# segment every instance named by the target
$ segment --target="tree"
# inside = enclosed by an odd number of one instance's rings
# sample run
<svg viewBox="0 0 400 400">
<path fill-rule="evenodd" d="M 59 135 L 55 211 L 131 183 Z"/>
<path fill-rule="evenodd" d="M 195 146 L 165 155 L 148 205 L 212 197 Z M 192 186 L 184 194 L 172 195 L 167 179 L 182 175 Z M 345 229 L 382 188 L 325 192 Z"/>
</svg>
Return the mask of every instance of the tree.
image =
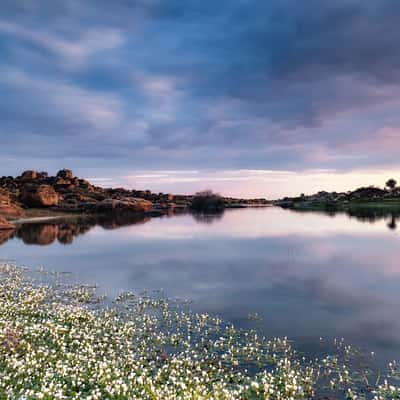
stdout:
<svg viewBox="0 0 400 400">
<path fill-rule="evenodd" d="M 192 210 L 199 212 L 219 212 L 223 211 L 224 207 L 225 207 L 224 200 L 219 194 L 214 193 L 210 190 L 204 190 L 206 191 L 199 192 L 195 194 L 192 200 L 191 205 Z"/>
<path fill-rule="evenodd" d="M 397 183 L 398 182 L 394 179 L 393 178 L 389 179 L 386 183 L 386 186 L 392 190 L 396 187 Z"/>
</svg>

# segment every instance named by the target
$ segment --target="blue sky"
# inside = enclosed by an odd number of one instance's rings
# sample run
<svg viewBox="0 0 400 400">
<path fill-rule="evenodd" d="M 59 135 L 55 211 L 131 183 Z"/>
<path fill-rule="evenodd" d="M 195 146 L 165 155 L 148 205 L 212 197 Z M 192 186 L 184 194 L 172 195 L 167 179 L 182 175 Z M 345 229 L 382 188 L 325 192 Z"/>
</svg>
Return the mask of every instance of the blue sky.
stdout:
<svg viewBox="0 0 400 400">
<path fill-rule="evenodd" d="M 347 189 L 356 184 L 382 184 L 387 175 L 399 173 L 400 77 L 400 2 L 393 0 L 370 2 L 358 0 L 338 0 L 333 2 L 282 0 L 259 1 L 241 0 L 198 1 L 122 0 L 39 0 L 35 1 L 3 0 L 0 15 L 0 175 L 17 174 L 23 169 L 56 170 L 63 167 L 73 168 L 79 175 L 96 179 L 104 184 L 116 184 L 174 192 L 189 192 L 210 186 L 227 194 L 277 196 L 318 189 Z"/>
</svg>

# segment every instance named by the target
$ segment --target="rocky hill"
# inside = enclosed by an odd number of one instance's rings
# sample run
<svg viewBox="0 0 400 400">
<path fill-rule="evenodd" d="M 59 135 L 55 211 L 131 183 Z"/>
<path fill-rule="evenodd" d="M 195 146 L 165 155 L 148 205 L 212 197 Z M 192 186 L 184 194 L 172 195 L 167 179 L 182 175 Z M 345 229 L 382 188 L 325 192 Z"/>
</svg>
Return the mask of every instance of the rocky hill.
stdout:
<svg viewBox="0 0 400 400">
<path fill-rule="evenodd" d="M 12 228 L 10 221 L 30 215 L 33 208 L 42 210 L 42 215 L 46 215 L 46 212 L 94 214 L 129 214 L 136 213 L 154 215 L 169 213 L 190 208 L 194 196 L 186 195 L 177 195 L 138 190 L 130 190 L 122 188 L 105 188 L 93 185 L 89 181 L 75 176 L 71 170 L 63 169 L 54 176 L 50 176 L 45 172 L 38 172 L 33 170 L 25 171 L 19 177 L 6 176 L 0 177 L 0 229 L 8 229 Z M 268 203 L 265 199 L 243 200 L 245 199 L 222 198 L 226 207 L 233 207 L 259 205 L 264 205 Z"/>
<path fill-rule="evenodd" d="M 138 191 L 119 188 L 103 188 L 92 184 L 87 180 L 76 177 L 71 170 L 59 170 L 56 176 L 49 176 L 46 172 L 26 171 L 17 177 L 0 177 L 0 215 L 9 219 L 19 218 L 25 216 L 28 209 L 45 209 L 60 212 L 91 213 L 117 213 L 124 212 L 145 213 L 160 210 L 167 210 L 178 206 L 185 207 L 188 199 L 176 198 L 172 195 L 160 193 L 155 195 L 149 191 Z"/>
</svg>

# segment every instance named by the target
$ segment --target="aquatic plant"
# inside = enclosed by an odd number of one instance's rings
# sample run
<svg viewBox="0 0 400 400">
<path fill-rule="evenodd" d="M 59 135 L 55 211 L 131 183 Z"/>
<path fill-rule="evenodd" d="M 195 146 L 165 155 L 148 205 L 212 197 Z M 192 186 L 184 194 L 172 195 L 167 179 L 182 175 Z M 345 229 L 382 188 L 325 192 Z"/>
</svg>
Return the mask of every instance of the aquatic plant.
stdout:
<svg viewBox="0 0 400 400">
<path fill-rule="evenodd" d="M 298 354 L 286 338 L 267 339 L 258 335 L 256 331 L 240 330 L 216 317 L 187 311 L 186 306 L 174 301 L 132 293 L 123 293 L 113 302 L 98 296 L 94 287 L 68 285 L 62 275 L 45 272 L 33 272 L 9 263 L 0 264 L 0 399 L 169 399 L 213 399 L 217 400 L 256 399 L 305 399 L 327 396 L 352 399 L 371 398 L 378 400 L 400 398 L 400 388 L 393 384 L 400 378 L 396 363 L 390 363 L 387 377 L 370 381 L 377 374 L 369 368 L 354 368 L 359 356 L 357 351 L 341 342 L 337 343 L 337 354 L 328 356 L 321 360 L 308 360 Z"/>
</svg>

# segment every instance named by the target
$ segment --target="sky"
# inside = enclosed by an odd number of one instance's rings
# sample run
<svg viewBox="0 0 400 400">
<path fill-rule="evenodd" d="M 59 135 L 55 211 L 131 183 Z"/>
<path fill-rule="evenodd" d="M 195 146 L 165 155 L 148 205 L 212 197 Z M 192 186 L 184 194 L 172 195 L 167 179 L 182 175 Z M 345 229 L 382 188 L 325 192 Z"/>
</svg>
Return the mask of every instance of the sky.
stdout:
<svg viewBox="0 0 400 400">
<path fill-rule="evenodd" d="M 62 168 L 72 168 L 76 174 L 106 186 L 121 185 L 134 188 L 177 193 L 189 193 L 209 188 L 227 195 L 271 198 L 325 190 L 347 190 L 363 185 L 383 186 L 388 177 L 400 178 L 400 28 L 400 2 L 396 0 L 367 1 L 363 0 L 308 1 L 288 0 L 112 0 L 1 0 L 0 20 L 0 175 L 17 175 L 26 169 L 46 170 L 53 173 Z"/>
</svg>

